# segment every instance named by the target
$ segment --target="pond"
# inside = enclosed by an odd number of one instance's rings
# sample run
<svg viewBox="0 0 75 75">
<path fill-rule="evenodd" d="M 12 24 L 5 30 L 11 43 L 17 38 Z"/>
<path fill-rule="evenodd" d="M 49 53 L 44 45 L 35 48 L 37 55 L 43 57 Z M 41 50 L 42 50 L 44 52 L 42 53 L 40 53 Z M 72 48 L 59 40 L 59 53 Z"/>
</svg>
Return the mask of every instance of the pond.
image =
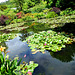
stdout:
<svg viewBox="0 0 75 75">
<path fill-rule="evenodd" d="M 29 46 L 28 48 L 28 44 L 25 42 L 21 42 L 26 39 L 24 38 L 27 37 L 30 35 L 35 34 L 33 33 L 38 33 L 39 31 L 43 31 L 43 30 L 45 31 L 51 29 L 55 30 L 56 31 L 61 31 L 59 30 L 64 31 L 69 33 L 73 33 L 75 36 L 75 29 L 74 31 L 75 23 L 65 24 L 65 26 L 64 25 L 63 28 L 60 28 L 58 27 L 54 29 L 49 27 L 51 26 L 47 24 L 48 25 L 37 23 L 37 25 L 30 26 L 29 28 L 25 29 L 24 29 L 18 33 L 21 35 L 13 39 L 6 42 L 3 42 L 2 45 L 6 47 L 7 47 L 7 51 L 11 51 L 8 53 L 11 59 L 13 59 L 15 57 L 19 57 L 19 59 L 22 58 L 22 63 L 23 61 L 30 62 L 28 61 L 33 61 L 39 64 L 39 66 L 34 70 L 33 75 L 75 75 L 75 43 L 71 44 L 72 45 L 67 45 L 66 48 L 62 49 L 62 51 L 56 53 L 47 51 L 45 52 L 47 53 L 43 54 L 41 52 L 35 53 L 37 54 L 32 54 L 32 53 L 31 51 Z M 24 56 L 26 53 L 26 58 L 24 58 Z M 66 25 L 68 25 L 67 28 L 65 27 Z M 13 31 L 12 32 L 13 34 Z"/>
</svg>

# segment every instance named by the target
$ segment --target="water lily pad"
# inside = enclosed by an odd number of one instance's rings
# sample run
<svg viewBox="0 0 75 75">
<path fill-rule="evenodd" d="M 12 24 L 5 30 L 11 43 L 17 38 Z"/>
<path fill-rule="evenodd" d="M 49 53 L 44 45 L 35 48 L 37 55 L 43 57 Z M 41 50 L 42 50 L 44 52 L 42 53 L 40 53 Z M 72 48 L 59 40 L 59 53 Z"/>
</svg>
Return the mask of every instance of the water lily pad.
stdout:
<svg viewBox="0 0 75 75">
<path fill-rule="evenodd" d="M 65 44 L 69 44 L 73 42 L 70 38 L 70 36 L 69 38 L 67 34 L 64 33 L 66 32 L 61 32 L 59 35 L 57 32 L 50 30 L 47 31 L 43 31 L 38 33 L 36 33 L 33 35 L 26 38 L 26 42 L 27 41 L 29 45 L 27 46 L 31 46 L 30 49 L 32 49 L 33 53 L 34 54 L 40 51 L 40 52 L 44 53 L 46 49 L 47 50 L 50 50 L 54 52 L 61 51 L 63 47 L 64 49 L 66 47 Z M 36 49 L 36 50 L 35 51 L 35 49 Z"/>
</svg>

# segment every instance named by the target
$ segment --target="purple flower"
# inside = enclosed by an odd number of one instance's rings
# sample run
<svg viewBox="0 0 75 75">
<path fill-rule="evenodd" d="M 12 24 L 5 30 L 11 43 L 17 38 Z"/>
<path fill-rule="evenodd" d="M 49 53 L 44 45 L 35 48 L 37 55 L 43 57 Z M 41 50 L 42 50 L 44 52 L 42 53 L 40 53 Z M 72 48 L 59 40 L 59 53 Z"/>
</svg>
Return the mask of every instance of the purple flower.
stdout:
<svg viewBox="0 0 75 75">
<path fill-rule="evenodd" d="M 44 45 L 48 45 L 46 43 L 46 41 Z"/>
<path fill-rule="evenodd" d="M 29 38 L 28 41 L 30 41 Z"/>
<path fill-rule="evenodd" d="M 50 33 L 49 31 L 48 33 Z"/>
<path fill-rule="evenodd" d="M 57 33 L 60 34 L 60 32 Z"/>
</svg>

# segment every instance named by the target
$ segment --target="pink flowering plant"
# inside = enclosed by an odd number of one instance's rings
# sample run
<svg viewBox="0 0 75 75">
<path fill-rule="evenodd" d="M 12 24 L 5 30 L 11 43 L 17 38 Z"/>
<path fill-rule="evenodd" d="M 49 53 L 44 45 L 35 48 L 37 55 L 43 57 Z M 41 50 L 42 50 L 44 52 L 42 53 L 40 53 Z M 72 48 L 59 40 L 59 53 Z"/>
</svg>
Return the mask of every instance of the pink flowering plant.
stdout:
<svg viewBox="0 0 75 75">
<path fill-rule="evenodd" d="M 50 30 L 47 31 L 43 31 L 38 33 L 34 33 L 36 34 L 30 36 L 26 38 L 26 42 L 28 43 L 28 46 L 32 46 L 29 48 L 32 49 L 33 54 L 37 53 L 35 52 L 40 52 L 44 53 L 46 51 L 44 50 L 49 50 L 55 52 L 61 51 L 63 47 L 64 49 L 66 46 L 66 44 L 71 44 L 69 43 L 73 42 L 71 38 L 70 38 L 68 34 L 66 34 L 63 32 L 60 33 L 59 31 L 57 34 L 57 32 Z M 32 36 L 33 36 L 33 37 L 32 38 Z"/>
</svg>

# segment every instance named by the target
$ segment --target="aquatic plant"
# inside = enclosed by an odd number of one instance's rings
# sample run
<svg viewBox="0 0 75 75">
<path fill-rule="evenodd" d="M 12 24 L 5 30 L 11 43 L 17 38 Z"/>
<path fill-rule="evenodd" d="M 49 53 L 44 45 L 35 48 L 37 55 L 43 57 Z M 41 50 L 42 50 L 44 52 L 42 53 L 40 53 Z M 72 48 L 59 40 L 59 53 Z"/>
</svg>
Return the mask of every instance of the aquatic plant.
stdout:
<svg viewBox="0 0 75 75">
<path fill-rule="evenodd" d="M 33 35 L 26 38 L 26 40 L 28 44 L 28 46 L 32 46 L 30 48 L 30 50 L 31 48 L 34 53 L 39 52 L 39 51 L 44 53 L 46 51 L 44 50 L 49 50 L 55 52 L 61 51 L 63 47 L 64 49 L 66 46 L 66 44 L 70 44 L 72 41 L 69 37 L 69 35 L 68 35 L 63 32 L 59 33 L 61 32 L 58 33 L 54 31 L 50 30 L 46 31 L 44 31 L 37 33 L 36 33 Z"/>
<path fill-rule="evenodd" d="M 14 60 L 10 60 L 9 57 L 10 56 L 5 54 L 7 53 L 6 51 L 3 57 L 2 50 L 4 52 L 5 47 L 1 47 L 0 50 L 0 75 L 32 75 L 32 74 L 34 70 L 38 65 L 39 64 L 37 64 L 32 61 L 29 62 L 29 64 L 25 62 L 22 63 L 24 64 L 20 64 L 22 59 L 18 62 L 17 63 L 18 58 L 16 57 L 15 56 Z"/>
<path fill-rule="evenodd" d="M 9 33 L 11 34 L 0 34 L 0 43 L 14 38 L 18 35 L 17 34 L 13 34 Z"/>
</svg>

